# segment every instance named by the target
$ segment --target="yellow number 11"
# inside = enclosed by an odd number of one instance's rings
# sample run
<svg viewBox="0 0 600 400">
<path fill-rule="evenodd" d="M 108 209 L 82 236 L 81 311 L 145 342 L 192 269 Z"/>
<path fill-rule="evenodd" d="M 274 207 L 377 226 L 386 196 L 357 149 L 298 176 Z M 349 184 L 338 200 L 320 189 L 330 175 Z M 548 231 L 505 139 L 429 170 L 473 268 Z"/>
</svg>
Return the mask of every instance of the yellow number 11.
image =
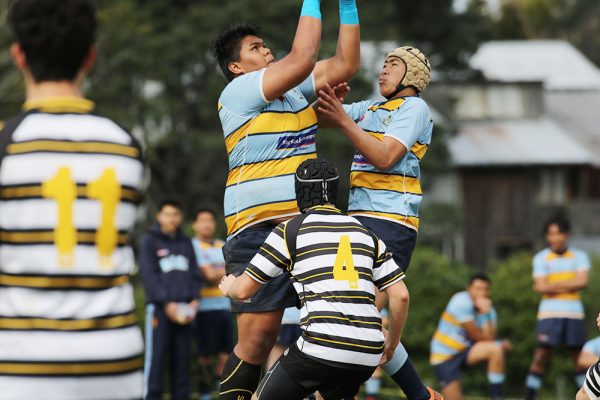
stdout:
<svg viewBox="0 0 600 400">
<path fill-rule="evenodd" d="M 56 174 L 50 179 L 42 184 L 42 197 L 51 198 L 56 201 L 58 209 L 58 223 L 53 231 L 54 242 L 59 254 L 59 265 L 66 267 L 74 265 L 74 253 L 77 243 L 77 230 L 73 222 L 73 210 L 77 195 L 77 186 L 72 177 L 70 167 L 60 167 Z M 111 168 L 106 168 L 98 179 L 86 185 L 86 194 L 88 198 L 99 200 L 101 207 L 101 222 L 95 236 L 95 242 L 99 255 L 101 264 L 106 267 L 112 266 L 112 254 L 117 245 L 118 237 L 118 231 L 115 221 L 117 206 L 121 197 L 121 187 L 118 183 L 115 170 Z"/>
</svg>

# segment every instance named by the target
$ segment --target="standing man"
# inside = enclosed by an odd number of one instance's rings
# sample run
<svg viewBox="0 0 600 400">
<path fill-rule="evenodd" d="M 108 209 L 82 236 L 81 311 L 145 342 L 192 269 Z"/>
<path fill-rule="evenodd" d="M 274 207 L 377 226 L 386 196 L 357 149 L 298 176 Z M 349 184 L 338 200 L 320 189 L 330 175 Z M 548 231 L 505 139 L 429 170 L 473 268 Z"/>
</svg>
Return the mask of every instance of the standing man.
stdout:
<svg viewBox="0 0 600 400">
<path fill-rule="evenodd" d="M 336 202 L 339 177 L 337 169 L 326 160 L 315 159 L 303 162 L 296 172 L 296 196 L 299 208 L 304 214 L 276 227 L 240 277 L 228 275 L 220 286 L 222 291 L 235 300 L 249 299 L 268 281 L 282 275 L 290 277 L 302 302 L 301 316 L 302 336 L 284 354 L 262 380 L 253 398 L 263 400 L 300 400 L 318 390 L 325 400 L 353 399 L 362 383 L 370 377 L 378 364 L 392 355 L 399 341 L 408 313 L 409 293 L 403 281 L 404 275 L 387 251 L 384 243 L 352 217 L 345 215 L 332 204 Z M 375 303 L 375 287 L 390 294 L 390 330 L 385 340 L 382 330 L 381 318 Z"/>
<path fill-rule="evenodd" d="M 93 102 L 84 98 L 81 87 L 94 62 L 97 53 L 94 44 L 97 25 L 94 4 L 88 0 L 19 0 L 13 2 L 8 14 L 8 23 L 15 37 L 10 51 L 14 64 L 22 73 L 26 90 L 23 111 L 0 124 L 0 356 L 0 400 L 45 398 L 51 400 L 138 399 L 142 396 L 143 339 L 136 322 L 133 289 L 129 279 L 136 263 L 128 238 L 135 224 L 137 208 L 143 186 L 143 165 L 141 148 L 130 133 L 111 120 L 95 114 Z"/>
<path fill-rule="evenodd" d="M 225 274 L 225 264 L 222 251 L 224 242 L 215 238 L 217 223 L 215 212 L 209 209 L 201 209 L 196 212 L 196 217 L 193 223 L 193 228 L 195 235 L 192 242 L 202 277 L 201 301 L 194 324 L 194 332 L 197 348 L 197 359 L 199 370 L 199 384 L 200 400 L 210 400 L 212 390 L 216 388 L 215 383 L 220 381 L 223 368 L 234 346 L 234 327 L 231 313 L 230 300 L 222 294 L 218 288 L 218 284 Z M 216 364 L 213 372 L 211 365 L 216 357 Z"/>
<path fill-rule="evenodd" d="M 596 358 L 596 362 L 588 368 L 585 381 L 583 385 L 577 394 L 576 400 L 596 400 L 600 399 L 600 361 Z M 596 320 L 598 329 L 600 330 L 600 313 Z M 600 353 L 600 350 L 597 352 Z"/>
<path fill-rule="evenodd" d="M 276 224 L 299 213 L 295 200 L 293 175 L 301 161 L 316 157 L 315 139 L 317 123 L 316 115 L 306 99 L 327 84 L 335 85 L 347 81 L 358 71 L 360 62 L 360 34 L 357 8 L 354 0 L 340 0 L 340 29 L 337 51 L 332 58 L 317 62 L 321 33 L 320 0 L 304 0 L 296 34 L 290 54 L 276 61 L 256 29 L 247 25 L 237 25 L 221 33 L 215 41 L 214 51 L 219 64 L 229 83 L 220 96 L 218 109 L 224 132 L 226 149 L 229 157 L 229 172 L 224 201 L 228 238 L 224 250 L 227 272 L 240 276 Z M 255 390 L 260 379 L 261 365 L 265 362 L 278 334 L 283 310 L 295 305 L 297 298 L 288 278 L 281 276 L 270 281 L 248 302 L 232 302 L 232 310 L 237 316 L 238 342 L 224 369 L 221 385 L 221 399 L 248 400 L 248 394 Z"/>
<path fill-rule="evenodd" d="M 142 240 L 140 252 L 140 268 L 146 299 L 146 355 L 144 376 L 145 380 L 145 400 L 161 400 L 165 362 L 170 352 L 170 373 L 171 395 L 174 400 L 189 400 L 190 390 L 189 371 L 192 334 L 191 325 L 197 311 L 201 279 L 193 247 L 190 238 L 183 234 L 180 227 L 183 219 L 182 206 L 177 200 L 164 200 L 160 204 L 156 222 Z"/>
<path fill-rule="evenodd" d="M 442 315 L 431 343 L 431 355 L 430 360 L 444 396 L 446 400 L 462 400 L 462 393 L 460 379 L 464 367 L 471 367 L 484 361 L 488 363 L 488 381 L 490 388 L 490 399 L 495 400 L 502 398 L 502 387 L 505 377 L 505 352 L 509 351 L 511 347 L 509 341 L 496 341 L 497 315 L 490 298 L 489 293 L 491 281 L 485 274 L 478 274 L 471 277 L 466 291 L 460 292 L 453 296 Z"/>
<path fill-rule="evenodd" d="M 380 94 L 388 100 L 384 102 L 364 101 L 348 105 L 341 104 L 331 87 L 319 92 L 319 100 L 316 104 L 320 127 L 339 127 L 357 151 L 354 159 L 350 178 L 351 186 L 348 210 L 386 243 L 393 254 L 396 262 L 403 270 L 407 270 L 416 241 L 419 224 L 418 212 L 422 197 L 420 181 L 420 162 L 424 156 L 431 141 L 433 125 L 428 104 L 418 96 L 430 81 L 430 63 L 423 53 L 413 47 L 400 47 L 388 54 L 379 77 Z M 415 370 L 404 347 L 400 345 L 393 359 L 383 368 L 402 389 L 410 400 L 423 400 L 437 395 L 430 389 L 425 387 Z M 386 301 L 383 296 L 378 296 L 378 304 L 382 307 Z"/>
<path fill-rule="evenodd" d="M 575 367 L 575 378 L 578 388 L 585 382 L 585 369 L 579 369 L 576 365 L 582 347 L 586 340 L 584 316 L 584 310 L 579 291 L 588 285 L 590 264 L 588 256 L 583 251 L 570 247 L 568 243 L 570 228 L 569 222 L 562 219 L 553 219 L 544 225 L 544 234 L 549 247 L 536 254 L 533 261 L 534 290 L 542 295 L 537 318 L 536 339 L 536 349 L 526 382 L 526 400 L 534 399 L 542 385 L 544 373 L 549 362 L 552 349 L 564 345 L 570 350 Z"/>
</svg>

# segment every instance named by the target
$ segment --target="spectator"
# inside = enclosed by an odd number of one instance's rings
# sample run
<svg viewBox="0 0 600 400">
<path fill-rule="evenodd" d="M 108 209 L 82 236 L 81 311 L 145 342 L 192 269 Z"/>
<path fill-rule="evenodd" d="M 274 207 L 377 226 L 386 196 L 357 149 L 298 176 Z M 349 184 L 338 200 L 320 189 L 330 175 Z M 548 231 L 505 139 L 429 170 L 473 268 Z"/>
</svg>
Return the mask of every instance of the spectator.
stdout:
<svg viewBox="0 0 600 400">
<path fill-rule="evenodd" d="M 189 356 L 191 348 L 191 323 L 194 319 L 198 305 L 198 301 L 201 279 L 190 238 L 184 235 L 180 229 L 183 214 L 181 204 L 174 200 L 165 200 L 160 204 L 157 221 L 143 239 L 140 254 L 140 265 L 147 305 L 146 328 L 145 395 L 146 400 L 160 400 L 162 396 L 163 369 L 168 352 L 171 352 L 170 379 L 172 400 L 189 400 L 190 389 L 189 376 Z"/>
</svg>

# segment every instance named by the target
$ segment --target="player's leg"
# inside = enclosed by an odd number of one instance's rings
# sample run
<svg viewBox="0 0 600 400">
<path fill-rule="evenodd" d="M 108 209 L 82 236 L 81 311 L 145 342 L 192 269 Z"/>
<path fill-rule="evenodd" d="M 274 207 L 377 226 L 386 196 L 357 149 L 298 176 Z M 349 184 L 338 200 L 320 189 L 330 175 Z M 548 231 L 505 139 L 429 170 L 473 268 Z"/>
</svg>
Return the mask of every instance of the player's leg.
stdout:
<svg viewBox="0 0 600 400">
<path fill-rule="evenodd" d="M 536 340 L 537 344 L 533 359 L 529 369 L 526 381 L 526 391 L 525 400 L 531 400 L 535 399 L 542 385 L 544 373 L 550 360 L 552 348 L 557 346 L 561 343 L 563 330 L 564 319 L 542 319 L 537 322 L 536 333 Z"/>
<path fill-rule="evenodd" d="M 351 370 L 342 368 L 330 369 L 319 386 L 319 394 L 322 396 L 323 400 L 351 400 L 355 399 L 359 391 L 360 387 L 373 373 L 375 368 L 373 368 L 362 370 Z"/>
<path fill-rule="evenodd" d="M 469 350 L 463 352 L 456 355 L 450 359 L 442 363 L 434 365 L 434 372 L 443 396 L 445 400 L 462 400 L 462 391 L 460 381 L 462 370 L 466 365 L 466 361 Z"/>
<path fill-rule="evenodd" d="M 173 324 L 171 347 L 171 356 L 170 371 L 171 395 L 173 400 L 189 400 L 190 392 L 190 359 L 192 335 L 192 329 L 191 325 L 185 325 Z"/>
<path fill-rule="evenodd" d="M 292 379 L 282 366 L 282 359 L 280 358 L 264 376 L 259 385 L 253 398 L 257 400 L 302 400 L 317 389 L 315 384 L 304 386 Z M 299 364 L 297 366 L 300 370 L 308 366 Z"/>
<path fill-rule="evenodd" d="M 146 355 L 144 376 L 145 380 L 144 397 L 147 400 L 159 400 L 162 398 L 163 384 L 163 370 L 170 341 L 170 334 L 172 322 L 168 319 L 161 305 L 148 304 L 147 308 L 146 321 Z"/>
<path fill-rule="evenodd" d="M 565 341 L 573 361 L 574 369 L 574 379 L 577 387 L 580 387 L 584 384 L 587 368 L 580 368 L 578 364 L 578 360 L 581 353 L 581 350 L 586 340 L 586 332 L 584 320 L 576 319 L 568 319 L 566 325 L 566 336 Z"/>
<path fill-rule="evenodd" d="M 234 328 L 233 319 L 231 313 L 227 311 L 221 311 L 220 314 L 219 330 L 218 328 L 220 340 L 217 349 L 217 358 L 215 366 L 215 372 L 216 382 L 220 382 L 223 373 L 224 367 L 234 347 Z"/>
<path fill-rule="evenodd" d="M 487 361 L 488 366 L 487 371 L 487 376 L 490 389 L 490 397 L 494 400 L 502 398 L 502 388 L 505 378 L 505 364 L 504 349 L 502 343 L 494 341 L 481 341 L 474 344 L 469 351 L 467 355 L 467 366 L 472 366 L 484 361 Z"/>
<path fill-rule="evenodd" d="M 213 355 L 217 352 L 213 352 L 215 336 L 218 336 L 219 332 L 215 332 L 215 327 L 210 314 L 213 312 L 207 311 L 198 313 L 194 322 L 193 332 L 196 343 L 196 348 L 198 372 L 198 389 L 200 396 L 200 400 L 210 400 L 212 391 L 214 384 L 214 378 L 211 369 Z"/>
</svg>

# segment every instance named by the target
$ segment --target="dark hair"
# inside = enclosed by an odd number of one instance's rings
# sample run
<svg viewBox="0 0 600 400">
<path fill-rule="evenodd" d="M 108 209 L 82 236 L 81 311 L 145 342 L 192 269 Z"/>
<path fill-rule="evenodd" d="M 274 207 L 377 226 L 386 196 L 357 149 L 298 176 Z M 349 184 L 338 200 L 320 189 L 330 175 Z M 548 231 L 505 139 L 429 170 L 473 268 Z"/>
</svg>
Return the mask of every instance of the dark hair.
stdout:
<svg viewBox="0 0 600 400">
<path fill-rule="evenodd" d="M 48 81 L 74 80 L 82 66 L 94 43 L 97 24 L 94 4 L 89 0 L 16 0 L 10 9 L 8 20 L 16 39 L 25 54 L 28 66 L 35 82 Z"/>
<path fill-rule="evenodd" d="M 215 220 L 217 219 L 217 215 L 215 211 L 209 208 L 200 208 L 196 210 L 194 215 L 196 220 L 201 213 L 209 213 Z"/>
<path fill-rule="evenodd" d="M 172 198 L 166 198 L 168 199 L 163 199 L 159 204 L 158 212 L 162 211 L 164 207 L 169 206 L 173 207 L 179 210 L 179 211 L 183 211 L 183 207 L 181 202 L 179 200 Z"/>
<path fill-rule="evenodd" d="M 478 273 L 476 273 L 470 276 L 468 283 L 468 287 L 472 285 L 474 281 L 479 280 L 485 281 L 486 282 L 491 285 L 491 280 L 488 275 L 482 272 Z"/>
<path fill-rule="evenodd" d="M 547 234 L 549 230 L 551 225 L 557 225 L 561 233 L 569 233 L 571 228 L 569 221 L 563 218 L 552 218 L 545 223 L 543 233 Z"/>
<path fill-rule="evenodd" d="M 244 22 L 240 22 L 230 26 L 218 35 L 213 43 L 213 53 L 217 60 L 220 68 L 228 81 L 232 81 L 236 77 L 228 68 L 229 63 L 239 61 L 240 57 L 241 43 L 244 38 L 248 36 L 260 36 L 260 30 L 254 25 Z"/>
</svg>

